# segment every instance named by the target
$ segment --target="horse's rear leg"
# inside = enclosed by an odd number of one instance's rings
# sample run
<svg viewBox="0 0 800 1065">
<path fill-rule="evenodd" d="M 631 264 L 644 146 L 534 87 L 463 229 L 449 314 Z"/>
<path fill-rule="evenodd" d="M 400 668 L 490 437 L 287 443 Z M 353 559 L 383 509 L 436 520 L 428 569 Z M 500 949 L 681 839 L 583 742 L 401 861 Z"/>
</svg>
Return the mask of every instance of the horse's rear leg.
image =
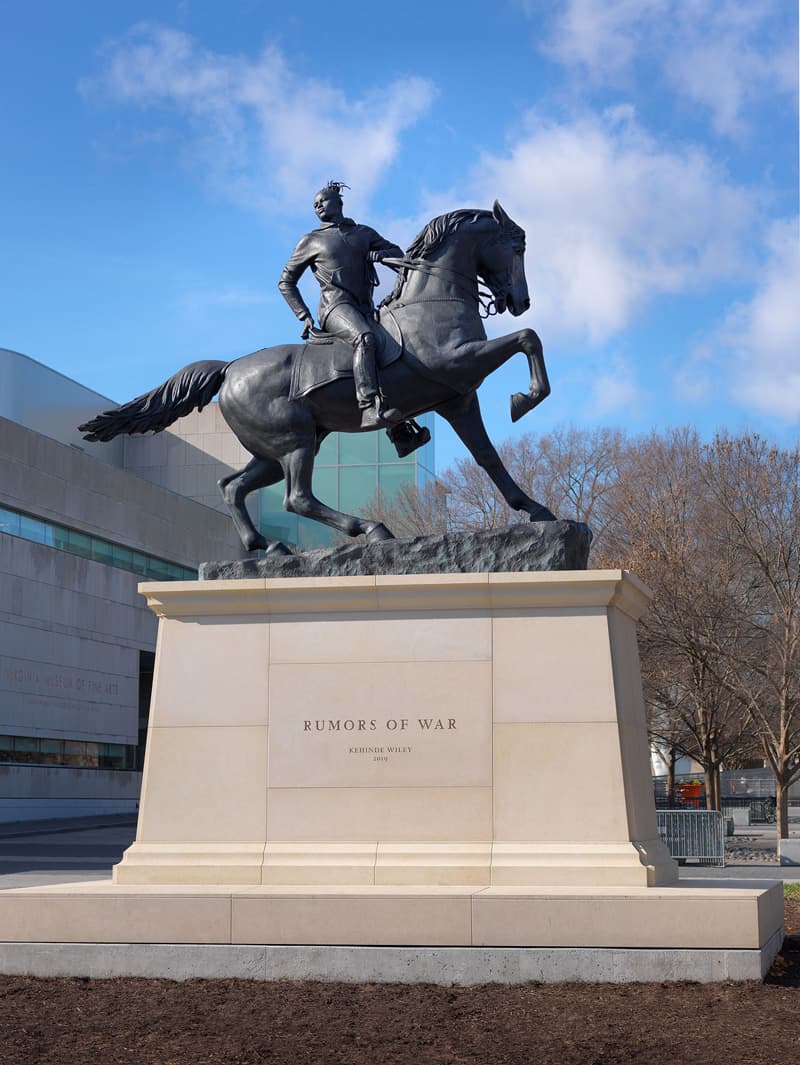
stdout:
<svg viewBox="0 0 800 1065">
<path fill-rule="evenodd" d="M 314 496 L 311 488 L 314 456 L 314 443 L 296 449 L 281 459 L 286 483 L 286 494 L 284 505 L 286 510 L 325 524 L 349 536 L 365 535 L 368 542 L 391 539 L 395 538 L 382 523 L 363 519 L 334 510 L 323 503 Z"/>
<path fill-rule="evenodd" d="M 218 484 L 223 498 L 231 514 L 234 525 L 246 550 L 250 551 L 262 549 L 272 552 L 291 553 L 287 547 L 278 541 L 269 541 L 255 528 L 245 503 L 246 496 L 254 490 L 274 484 L 283 479 L 283 471 L 280 464 L 272 459 L 253 458 L 244 468 L 219 480 Z"/>
</svg>

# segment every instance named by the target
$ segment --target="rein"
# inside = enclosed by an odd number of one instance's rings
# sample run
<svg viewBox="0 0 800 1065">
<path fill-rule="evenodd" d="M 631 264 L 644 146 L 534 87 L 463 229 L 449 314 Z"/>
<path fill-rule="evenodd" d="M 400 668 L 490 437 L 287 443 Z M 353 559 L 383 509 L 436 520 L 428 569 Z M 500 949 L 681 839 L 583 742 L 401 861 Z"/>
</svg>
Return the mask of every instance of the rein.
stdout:
<svg viewBox="0 0 800 1065">
<path fill-rule="evenodd" d="M 421 259 L 409 259 L 405 257 L 401 259 L 386 258 L 380 261 L 384 264 L 399 271 L 408 269 L 426 273 L 431 276 L 451 277 L 465 281 L 469 287 L 464 294 L 470 299 L 477 303 L 479 316 L 484 319 L 498 314 L 495 298 L 491 290 L 480 281 L 453 269 L 435 266 Z M 380 307 L 388 306 L 401 296 L 392 293 L 380 303 Z M 418 300 L 413 302 L 448 302 L 440 297 L 439 299 Z"/>
</svg>

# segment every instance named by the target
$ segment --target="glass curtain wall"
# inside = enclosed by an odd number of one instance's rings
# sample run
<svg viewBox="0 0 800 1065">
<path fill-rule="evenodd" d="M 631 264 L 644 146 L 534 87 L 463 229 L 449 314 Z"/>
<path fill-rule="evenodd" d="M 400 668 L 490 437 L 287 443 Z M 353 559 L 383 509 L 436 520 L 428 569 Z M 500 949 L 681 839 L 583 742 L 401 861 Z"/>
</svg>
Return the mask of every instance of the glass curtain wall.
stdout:
<svg viewBox="0 0 800 1065">
<path fill-rule="evenodd" d="M 435 476 L 434 425 L 435 415 L 427 413 L 416 420 L 431 431 L 431 441 L 404 459 L 398 458 L 395 448 L 384 431 L 355 434 L 331 434 L 323 443 L 315 462 L 313 481 L 314 494 L 323 502 L 335 509 L 351 514 L 368 515 L 370 505 L 379 493 L 388 500 L 393 499 L 404 485 L 421 485 Z M 260 531 L 269 539 L 276 539 L 303 549 L 330 546 L 338 534 L 328 527 L 287 512 L 283 508 L 284 486 L 282 482 L 259 491 Z"/>
</svg>

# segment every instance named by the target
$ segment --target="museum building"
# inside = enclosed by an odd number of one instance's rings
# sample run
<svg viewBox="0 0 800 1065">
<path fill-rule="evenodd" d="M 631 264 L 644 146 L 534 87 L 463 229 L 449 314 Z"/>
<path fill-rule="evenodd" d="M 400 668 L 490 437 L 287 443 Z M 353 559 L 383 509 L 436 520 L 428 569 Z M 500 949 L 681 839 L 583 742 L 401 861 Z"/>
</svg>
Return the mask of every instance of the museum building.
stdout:
<svg viewBox="0 0 800 1065">
<path fill-rule="evenodd" d="M 220 476 L 244 466 L 250 457 L 226 426 L 216 403 L 179 420 L 166 432 L 96 444 L 85 442 L 76 426 L 116 402 L 17 352 L 0 348 L 0 821 L 129 812 L 138 801 L 155 652 L 156 620 L 137 591 L 140 580 L 194 580 L 200 562 L 243 557 L 243 551 L 215 485 Z M 315 491 L 327 504 L 361 513 L 378 491 L 390 499 L 404 484 L 421 484 L 433 475 L 433 441 L 401 461 L 383 432 L 352 436 L 331 435 L 322 446 L 315 471 Z M 247 502 L 256 523 L 266 535 L 305 548 L 331 543 L 332 531 L 282 510 L 282 485 L 254 493 Z M 433 431 L 432 419 L 420 419 Z"/>
</svg>

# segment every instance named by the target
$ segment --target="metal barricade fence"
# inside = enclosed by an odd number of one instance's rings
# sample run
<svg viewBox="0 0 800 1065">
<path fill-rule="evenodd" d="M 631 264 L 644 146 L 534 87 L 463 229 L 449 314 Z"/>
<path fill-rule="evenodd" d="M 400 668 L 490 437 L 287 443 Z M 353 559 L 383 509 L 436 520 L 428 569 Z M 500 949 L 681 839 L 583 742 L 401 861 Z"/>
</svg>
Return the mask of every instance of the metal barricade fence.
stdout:
<svg viewBox="0 0 800 1065">
<path fill-rule="evenodd" d="M 680 862 L 688 860 L 694 861 L 701 865 L 715 865 L 724 866 L 724 822 L 722 813 L 718 811 L 696 810 L 668 810 L 658 809 L 656 813 L 659 834 L 664 841 L 672 857 Z"/>
<path fill-rule="evenodd" d="M 774 796 L 750 797 L 751 823 L 759 824 L 772 823 L 776 822 L 776 801 Z"/>
</svg>

